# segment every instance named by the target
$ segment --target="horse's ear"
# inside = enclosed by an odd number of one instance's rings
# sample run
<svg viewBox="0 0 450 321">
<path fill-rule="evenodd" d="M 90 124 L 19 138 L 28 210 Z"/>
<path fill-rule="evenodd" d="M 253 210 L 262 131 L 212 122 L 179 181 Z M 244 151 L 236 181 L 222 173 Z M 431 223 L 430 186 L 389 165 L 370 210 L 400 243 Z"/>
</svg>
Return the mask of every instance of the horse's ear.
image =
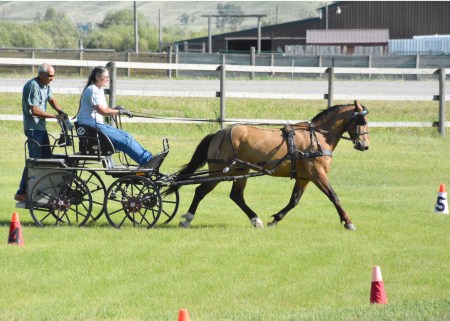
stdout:
<svg viewBox="0 0 450 321">
<path fill-rule="evenodd" d="M 357 100 L 354 100 L 355 111 L 356 109 L 359 113 L 360 112 L 364 110 L 363 108 Z"/>
</svg>

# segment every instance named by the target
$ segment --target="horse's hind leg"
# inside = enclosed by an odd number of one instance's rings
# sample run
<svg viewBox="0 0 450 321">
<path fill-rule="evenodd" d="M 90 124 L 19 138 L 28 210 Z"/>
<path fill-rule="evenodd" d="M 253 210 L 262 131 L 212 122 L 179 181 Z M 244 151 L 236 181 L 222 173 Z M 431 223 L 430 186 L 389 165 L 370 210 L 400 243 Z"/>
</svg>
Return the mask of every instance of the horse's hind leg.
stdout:
<svg viewBox="0 0 450 321">
<path fill-rule="evenodd" d="M 273 217 L 273 221 L 268 223 L 268 226 L 276 226 L 278 222 L 282 220 L 286 214 L 296 206 L 299 202 L 309 182 L 309 180 L 305 180 L 297 179 L 294 185 L 294 187 L 289 202 L 286 207 L 285 207 L 276 214 L 271 217 Z"/>
<path fill-rule="evenodd" d="M 264 226 L 262 222 L 258 217 L 256 213 L 246 204 L 244 197 L 244 190 L 246 186 L 247 180 L 246 178 L 244 179 L 239 179 L 233 182 L 232 188 L 230 194 L 230 198 L 243 210 L 250 220 L 251 224 L 255 227 L 259 228 L 263 228 Z"/>
<path fill-rule="evenodd" d="M 188 227 L 193 219 L 194 219 L 196 211 L 200 202 L 202 201 L 204 197 L 216 187 L 219 182 L 215 182 L 211 183 L 203 183 L 198 186 L 195 190 L 195 194 L 190 206 L 188 212 L 181 217 L 185 219 L 185 221 L 180 222 L 180 226 L 183 227 Z"/>
</svg>

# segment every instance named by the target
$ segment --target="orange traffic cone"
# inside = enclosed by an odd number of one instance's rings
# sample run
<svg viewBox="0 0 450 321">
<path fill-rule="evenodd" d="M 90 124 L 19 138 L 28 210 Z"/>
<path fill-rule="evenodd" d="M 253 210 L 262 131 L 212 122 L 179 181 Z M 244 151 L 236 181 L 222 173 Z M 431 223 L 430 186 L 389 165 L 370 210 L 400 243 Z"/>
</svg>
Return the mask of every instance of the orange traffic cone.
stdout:
<svg viewBox="0 0 450 321">
<path fill-rule="evenodd" d="M 387 297 L 385 292 L 384 285 L 382 278 L 381 271 L 379 266 L 374 266 L 373 269 L 372 280 L 370 298 L 370 303 L 375 304 L 386 304 L 387 302 Z"/>
<path fill-rule="evenodd" d="M 444 184 L 441 184 L 440 187 L 436 204 L 435 209 L 435 213 L 442 214 L 449 214 L 448 204 L 447 195 L 446 189 Z"/>
<path fill-rule="evenodd" d="M 180 309 L 178 316 L 178 321 L 190 321 L 189 313 L 187 309 Z"/>
<path fill-rule="evenodd" d="M 10 231 L 8 239 L 8 244 L 15 245 L 23 246 L 24 245 L 24 241 L 22 233 L 22 230 L 18 214 L 19 213 L 15 212 L 12 214 L 12 218 L 10 226 Z"/>
</svg>

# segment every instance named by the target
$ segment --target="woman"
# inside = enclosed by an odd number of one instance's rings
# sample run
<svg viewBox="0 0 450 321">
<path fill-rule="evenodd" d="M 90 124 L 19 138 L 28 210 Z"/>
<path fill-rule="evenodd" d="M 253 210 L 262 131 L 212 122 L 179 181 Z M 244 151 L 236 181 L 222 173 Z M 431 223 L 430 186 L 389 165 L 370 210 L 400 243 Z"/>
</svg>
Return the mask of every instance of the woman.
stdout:
<svg viewBox="0 0 450 321">
<path fill-rule="evenodd" d="M 108 107 L 103 88 L 109 84 L 109 72 L 107 68 L 100 66 L 93 69 L 88 79 L 87 84 L 84 89 L 80 101 L 80 108 L 77 117 L 77 122 L 81 125 L 86 125 L 99 128 L 97 129 L 108 136 L 116 149 L 122 151 L 130 157 L 143 168 L 147 168 L 153 156 L 150 152 L 143 147 L 128 133 L 120 129 L 115 128 L 109 124 L 105 124 L 103 116 L 107 116 L 126 115 L 132 118 L 132 113 L 125 109 L 113 109 Z"/>
</svg>

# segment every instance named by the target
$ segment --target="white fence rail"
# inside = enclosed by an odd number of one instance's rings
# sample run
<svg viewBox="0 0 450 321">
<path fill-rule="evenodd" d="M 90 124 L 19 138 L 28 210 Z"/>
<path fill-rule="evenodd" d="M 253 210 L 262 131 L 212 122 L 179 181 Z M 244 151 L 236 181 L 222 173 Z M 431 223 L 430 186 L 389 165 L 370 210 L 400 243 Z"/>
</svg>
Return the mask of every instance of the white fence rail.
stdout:
<svg viewBox="0 0 450 321">
<path fill-rule="evenodd" d="M 437 125 L 439 131 L 443 137 L 446 129 L 445 110 L 445 84 L 446 74 L 444 68 L 379 68 L 323 67 L 293 67 L 257 66 L 227 65 L 224 58 L 221 65 L 211 64 L 183 64 L 161 63 L 117 62 L 77 60 L 36 59 L 20 58 L 0 58 L 0 65 L 15 66 L 38 66 L 45 62 L 55 66 L 88 67 L 94 67 L 100 65 L 110 67 L 111 82 L 109 92 L 111 106 L 115 106 L 115 98 L 118 92 L 116 82 L 117 78 L 116 74 L 117 68 L 125 68 L 163 70 L 188 70 L 217 71 L 220 79 L 220 91 L 210 95 L 220 98 L 220 116 L 218 120 L 222 125 L 230 121 L 226 116 L 226 97 L 286 99 L 326 99 L 330 107 L 334 99 L 354 99 L 345 95 L 334 95 L 335 74 L 343 74 L 368 75 L 372 74 L 399 75 L 429 75 L 438 74 L 439 92 L 431 97 L 422 95 L 389 97 L 383 95 L 382 100 L 422 100 L 427 101 L 431 100 L 439 102 L 438 123 L 431 126 Z M 226 76 L 227 72 L 269 73 L 313 74 L 328 75 L 328 91 L 322 95 L 307 95 L 268 93 L 258 93 L 257 95 L 245 93 L 231 93 L 226 90 Z M 157 94 L 162 96 L 173 95 L 182 96 L 184 93 L 161 92 Z M 368 100 L 381 99 L 373 96 L 360 96 L 359 99 Z M 192 97 L 196 95 L 191 92 L 186 94 L 186 97 Z M 430 123 L 420 123 L 428 126 Z"/>
</svg>

